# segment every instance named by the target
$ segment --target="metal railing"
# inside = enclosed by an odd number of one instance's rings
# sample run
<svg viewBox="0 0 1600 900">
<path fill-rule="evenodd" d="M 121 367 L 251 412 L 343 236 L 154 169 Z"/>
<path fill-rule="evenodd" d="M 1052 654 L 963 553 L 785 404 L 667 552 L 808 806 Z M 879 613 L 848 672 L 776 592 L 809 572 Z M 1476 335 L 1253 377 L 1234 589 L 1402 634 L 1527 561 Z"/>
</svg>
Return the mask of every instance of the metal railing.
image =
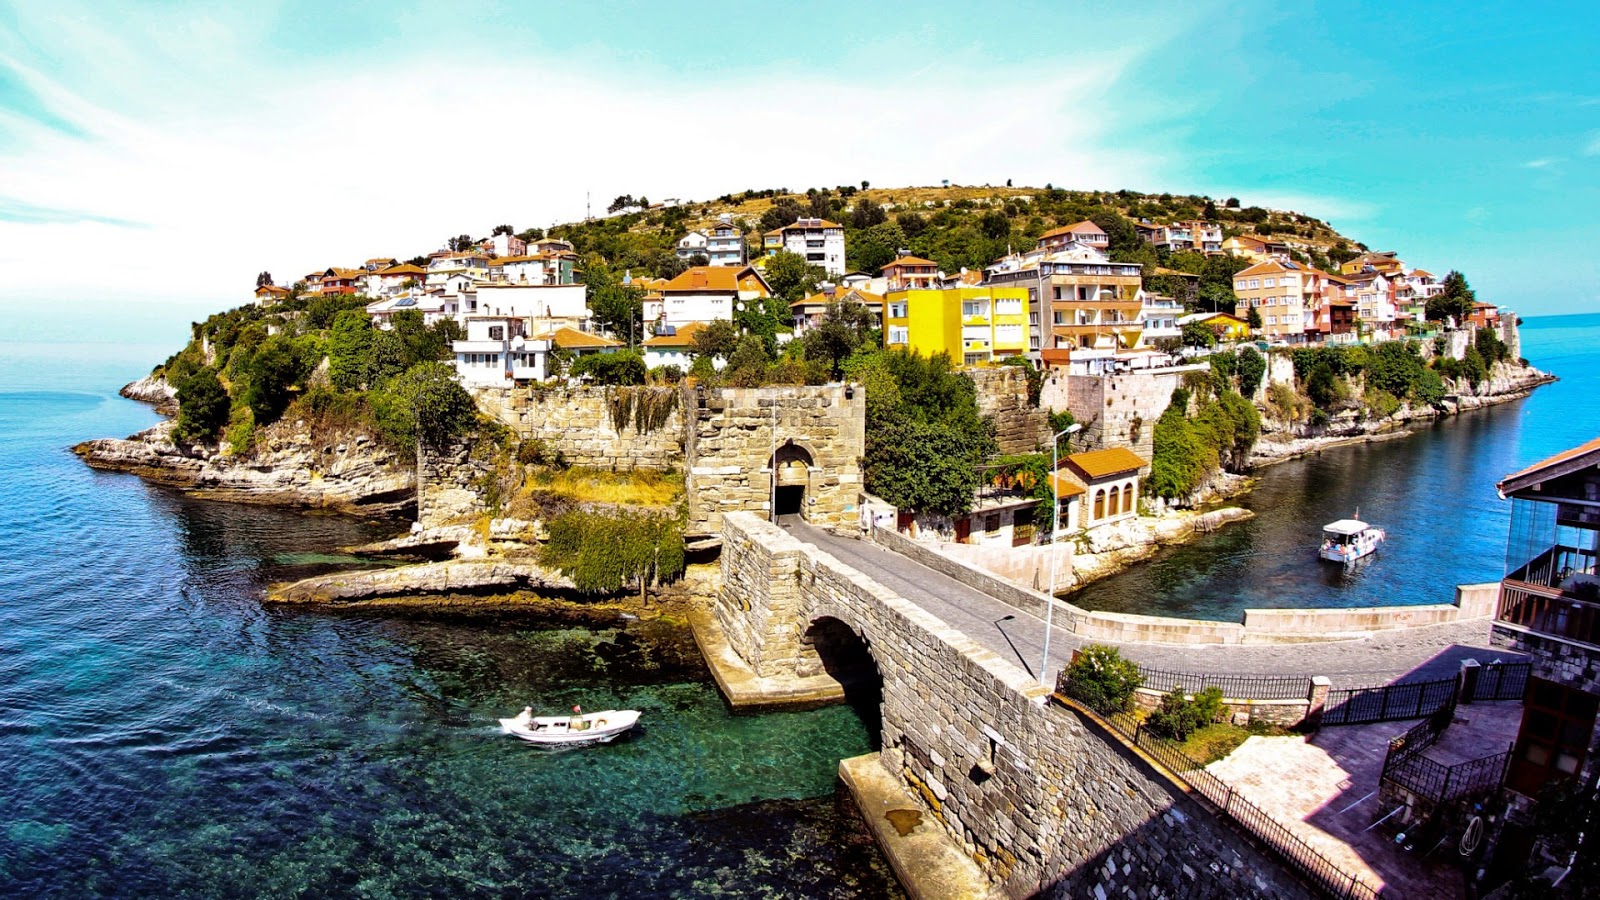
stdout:
<svg viewBox="0 0 1600 900">
<path fill-rule="evenodd" d="M 1347 900 L 1376 900 L 1384 893 L 1342 868 L 1294 833 L 1285 824 L 1237 793 L 1234 788 L 1206 769 L 1205 764 L 1189 756 L 1176 746 L 1146 731 L 1132 715 L 1121 713 L 1103 718 L 1111 728 L 1185 783 L 1283 859 L 1327 896 Z"/>
<path fill-rule="evenodd" d="M 1447 705 L 1453 706 L 1456 701 L 1457 679 L 1452 677 L 1435 681 L 1417 682 L 1330 691 L 1323 715 L 1322 725 L 1350 725 L 1419 718 L 1431 715 Z"/>
<path fill-rule="evenodd" d="M 1416 795 L 1437 803 L 1472 798 L 1489 794 L 1499 789 L 1503 783 L 1511 753 L 1509 748 L 1503 752 L 1449 766 L 1417 753 L 1391 766 L 1387 759 L 1382 778 Z"/>
<path fill-rule="evenodd" d="M 1222 690 L 1225 699 L 1236 700 L 1309 700 L 1312 681 L 1308 678 L 1295 678 L 1275 676 L 1185 673 L 1172 672 L 1139 666 L 1139 671 L 1143 679 L 1142 687 L 1169 693 L 1174 687 L 1181 687 L 1187 694 L 1194 694 L 1208 687 L 1215 686 Z"/>
<path fill-rule="evenodd" d="M 1531 669 L 1531 664 L 1523 662 L 1515 663 L 1493 663 L 1481 667 L 1471 697 L 1466 699 L 1472 701 L 1498 701 L 1523 699 Z"/>
</svg>

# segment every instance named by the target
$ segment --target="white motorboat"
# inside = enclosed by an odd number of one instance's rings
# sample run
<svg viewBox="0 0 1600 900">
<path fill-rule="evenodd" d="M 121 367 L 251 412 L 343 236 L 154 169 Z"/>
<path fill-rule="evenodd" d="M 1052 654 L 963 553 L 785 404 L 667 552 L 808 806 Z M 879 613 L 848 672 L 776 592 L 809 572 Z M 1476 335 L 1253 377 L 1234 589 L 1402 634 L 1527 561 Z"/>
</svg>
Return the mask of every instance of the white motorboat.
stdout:
<svg viewBox="0 0 1600 900">
<path fill-rule="evenodd" d="M 635 726 L 641 714 L 635 710 L 608 710 L 584 714 L 575 706 L 573 715 L 541 717 L 533 716 L 531 708 L 525 708 L 517 717 L 498 719 L 504 731 L 523 740 L 542 745 L 567 746 L 610 742 Z"/>
<path fill-rule="evenodd" d="M 1372 554 L 1385 539 L 1386 532 L 1354 518 L 1335 521 L 1324 526 L 1319 555 L 1322 559 L 1347 564 Z"/>
</svg>

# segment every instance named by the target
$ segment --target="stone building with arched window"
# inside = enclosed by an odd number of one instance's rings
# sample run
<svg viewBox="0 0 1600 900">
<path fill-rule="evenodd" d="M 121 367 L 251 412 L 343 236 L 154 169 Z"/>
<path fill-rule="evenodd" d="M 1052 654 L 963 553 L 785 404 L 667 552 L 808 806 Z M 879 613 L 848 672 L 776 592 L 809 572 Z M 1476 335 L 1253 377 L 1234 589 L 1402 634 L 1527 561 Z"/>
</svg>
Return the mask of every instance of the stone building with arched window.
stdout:
<svg viewBox="0 0 1600 900">
<path fill-rule="evenodd" d="M 1139 477 L 1147 462 L 1124 446 L 1073 454 L 1062 460 L 1061 475 L 1083 486 L 1083 495 L 1077 499 L 1078 520 L 1074 525 L 1081 530 L 1137 517 L 1138 511 Z M 1063 529 L 1072 528 L 1064 518 Z"/>
</svg>

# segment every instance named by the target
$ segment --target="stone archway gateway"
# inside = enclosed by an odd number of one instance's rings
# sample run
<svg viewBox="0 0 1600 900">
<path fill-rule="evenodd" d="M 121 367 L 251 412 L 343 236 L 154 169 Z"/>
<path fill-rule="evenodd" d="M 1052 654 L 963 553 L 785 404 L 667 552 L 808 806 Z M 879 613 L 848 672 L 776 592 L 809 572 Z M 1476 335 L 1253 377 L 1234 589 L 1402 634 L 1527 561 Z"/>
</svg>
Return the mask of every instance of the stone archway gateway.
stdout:
<svg viewBox="0 0 1600 900">
<path fill-rule="evenodd" d="M 812 454 L 803 444 L 797 443 L 791 438 L 775 450 L 770 463 L 773 472 L 774 486 L 773 504 L 776 516 L 799 515 L 806 518 L 806 502 L 814 460 Z"/>
</svg>

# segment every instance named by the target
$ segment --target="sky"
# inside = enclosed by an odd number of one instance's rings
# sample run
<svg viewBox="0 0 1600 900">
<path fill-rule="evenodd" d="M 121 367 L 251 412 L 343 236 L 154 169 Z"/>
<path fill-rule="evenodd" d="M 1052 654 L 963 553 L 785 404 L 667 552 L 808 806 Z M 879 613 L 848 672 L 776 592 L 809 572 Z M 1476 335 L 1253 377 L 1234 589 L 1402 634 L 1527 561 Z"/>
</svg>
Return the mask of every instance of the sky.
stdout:
<svg viewBox="0 0 1600 900">
<path fill-rule="evenodd" d="M 1437 274 L 1460 268 L 1483 298 L 1531 315 L 1600 312 L 1600 65 L 1594 14 L 1578 4 L 1289 3 L 1073 4 L 1051 3 L 580 3 L 542 4 L 128 3 L 0 2 L 0 309 L 6 313 L 0 340 L 184 339 L 189 322 L 247 300 L 262 269 L 285 284 L 314 269 L 431 252 L 450 235 L 568 222 L 622 194 L 701 201 L 747 188 L 844 185 L 1004 184 L 1197 193 L 1321 216 L 1349 236 Z"/>
</svg>

